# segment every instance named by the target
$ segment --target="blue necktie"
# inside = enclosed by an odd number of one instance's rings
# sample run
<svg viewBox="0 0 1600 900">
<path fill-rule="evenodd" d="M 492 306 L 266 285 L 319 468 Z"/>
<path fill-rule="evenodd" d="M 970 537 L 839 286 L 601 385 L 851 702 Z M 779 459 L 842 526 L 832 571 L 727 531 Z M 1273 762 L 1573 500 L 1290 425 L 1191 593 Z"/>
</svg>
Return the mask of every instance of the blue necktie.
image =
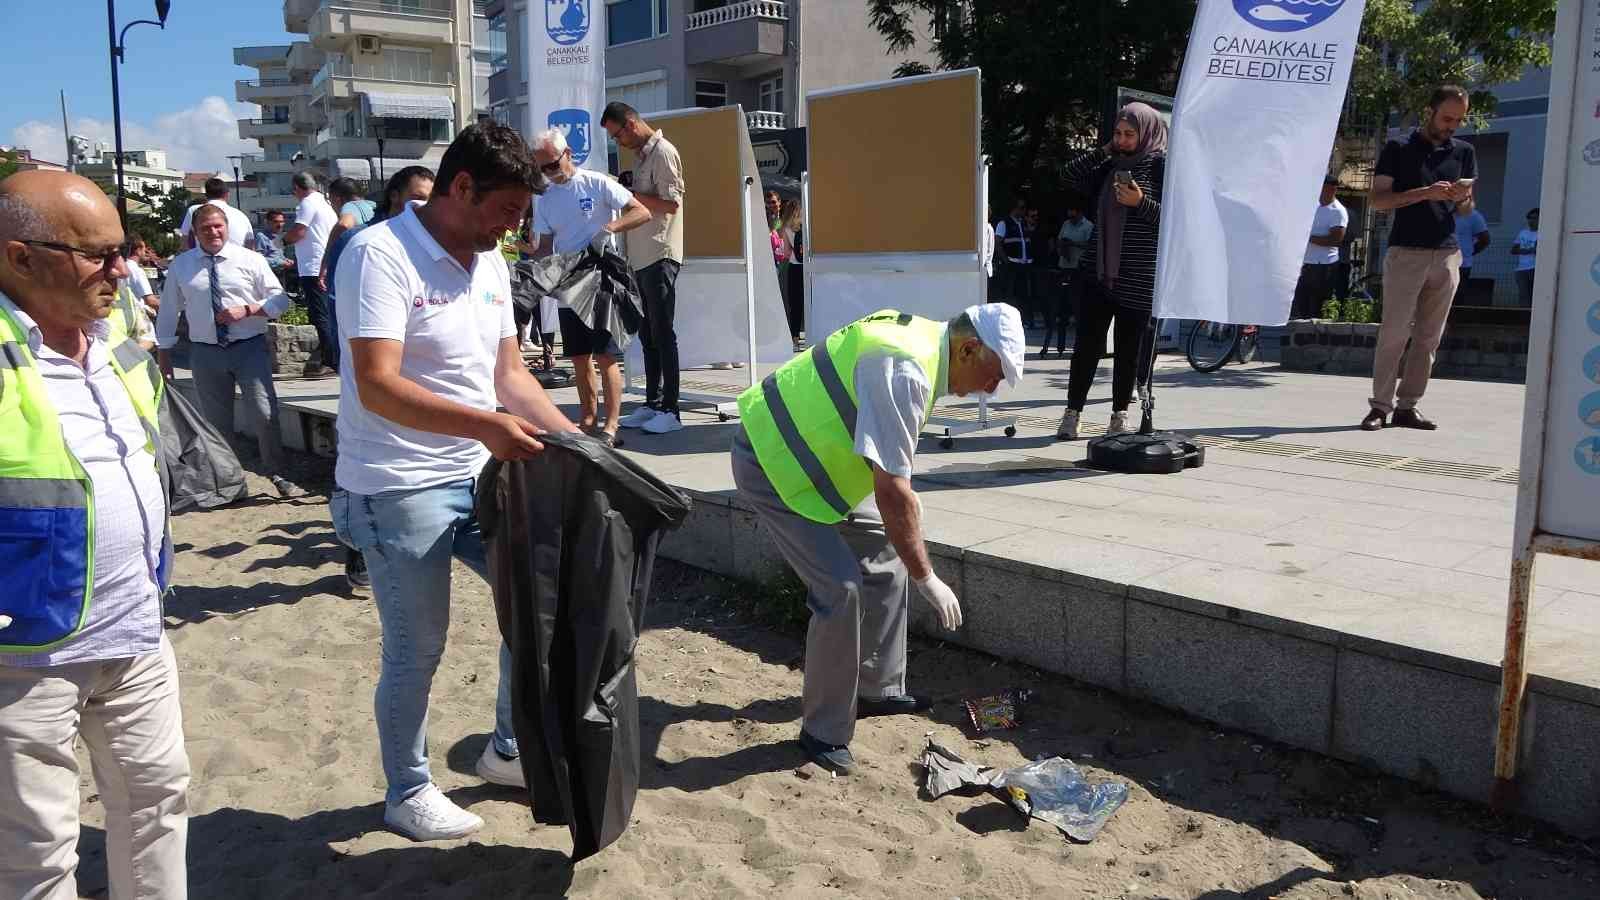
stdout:
<svg viewBox="0 0 1600 900">
<path fill-rule="evenodd" d="M 210 298 L 214 316 L 213 321 L 215 323 L 215 315 L 225 309 L 222 298 L 222 294 L 217 275 L 217 261 L 219 257 L 215 255 L 208 255 L 210 292 Z M 226 347 L 229 343 L 227 326 L 220 324 L 215 324 L 216 342 L 220 346 Z"/>
</svg>

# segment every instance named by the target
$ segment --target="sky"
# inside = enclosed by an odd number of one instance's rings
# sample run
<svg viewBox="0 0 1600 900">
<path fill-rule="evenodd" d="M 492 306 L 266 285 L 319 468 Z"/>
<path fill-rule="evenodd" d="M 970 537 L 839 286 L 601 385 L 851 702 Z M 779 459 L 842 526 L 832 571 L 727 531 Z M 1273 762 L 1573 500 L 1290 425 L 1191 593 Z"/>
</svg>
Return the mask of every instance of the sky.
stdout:
<svg viewBox="0 0 1600 900">
<path fill-rule="evenodd" d="M 166 149 L 171 167 L 187 171 L 231 171 L 228 154 L 260 153 L 258 143 L 238 138 L 237 119 L 258 116 L 258 106 L 236 102 L 234 80 L 254 78 L 257 70 L 233 65 L 232 51 L 235 46 L 288 44 L 292 38 L 284 31 L 281 0 L 173 0 L 165 31 L 143 24 L 128 30 L 126 59 L 120 71 L 124 149 Z M 66 162 L 59 93 L 65 90 L 72 132 L 114 146 L 106 2 L 89 0 L 0 0 L 0 85 L 7 85 L 0 108 L 0 145 L 28 148 L 43 160 Z M 156 18 L 153 0 L 115 0 L 119 29 L 129 21 Z"/>
</svg>

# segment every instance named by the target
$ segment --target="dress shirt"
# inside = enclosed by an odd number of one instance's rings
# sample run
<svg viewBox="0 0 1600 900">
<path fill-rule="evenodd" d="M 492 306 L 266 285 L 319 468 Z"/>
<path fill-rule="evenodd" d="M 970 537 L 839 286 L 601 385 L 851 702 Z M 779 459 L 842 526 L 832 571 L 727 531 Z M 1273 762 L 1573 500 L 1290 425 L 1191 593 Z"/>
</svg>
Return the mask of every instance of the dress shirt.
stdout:
<svg viewBox="0 0 1600 900">
<path fill-rule="evenodd" d="M 262 254 L 273 268 L 281 268 L 286 266 L 291 262 L 288 258 L 282 242 L 282 232 L 273 232 L 264 227 L 254 231 L 256 251 Z"/>
<path fill-rule="evenodd" d="M 289 308 L 291 302 L 263 255 L 231 244 L 225 244 L 217 254 L 216 267 L 221 305 L 223 309 L 260 303 L 264 313 L 227 326 L 226 337 L 232 343 L 265 334 L 268 319 L 276 318 Z M 218 344 L 210 279 L 211 265 L 203 248 L 196 247 L 176 257 L 169 267 L 156 327 L 156 337 L 159 348 L 170 349 L 177 344 L 176 332 L 178 313 L 186 312 L 191 341 Z"/>
<path fill-rule="evenodd" d="M 157 577 L 165 533 L 166 500 L 154 457 L 146 447 L 147 435 L 124 385 L 110 364 L 109 325 L 102 319 L 88 330 L 89 346 L 84 366 L 44 345 L 38 325 L 2 293 L 0 302 L 27 333 L 28 346 L 43 379 L 46 393 L 56 412 L 65 442 L 93 484 L 95 513 L 93 576 L 93 600 L 85 626 L 76 637 L 51 650 L 30 654 L 0 656 L 0 665 L 44 666 L 132 657 L 158 650 L 162 626 Z"/>
</svg>

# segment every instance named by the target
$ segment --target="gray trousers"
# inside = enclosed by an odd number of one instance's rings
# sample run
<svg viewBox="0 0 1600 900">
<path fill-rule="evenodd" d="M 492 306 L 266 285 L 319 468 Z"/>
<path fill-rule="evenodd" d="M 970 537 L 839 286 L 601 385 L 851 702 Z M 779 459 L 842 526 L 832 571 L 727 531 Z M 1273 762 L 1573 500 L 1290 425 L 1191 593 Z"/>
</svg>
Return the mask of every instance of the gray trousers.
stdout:
<svg viewBox="0 0 1600 900">
<path fill-rule="evenodd" d="M 803 727 L 808 734 L 824 743 L 848 745 L 854 733 L 858 697 L 879 698 L 905 694 L 907 625 L 909 612 L 909 582 L 906 568 L 889 539 L 875 508 L 863 509 L 839 525 L 824 525 L 804 518 L 788 508 L 773 489 L 741 427 L 732 447 L 732 470 L 740 498 L 753 508 L 783 555 L 808 588 L 811 614 L 807 633 L 803 699 Z"/>
<path fill-rule="evenodd" d="M 282 475 L 282 444 L 277 402 L 268 349 L 264 338 L 257 337 L 232 343 L 225 347 L 197 342 L 191 344 L 191 368 L 200 410 L 208 422 L 218 429 L 230 443 L 235 441 L 234 415 L 236 386 L 244 399 L 251 432 L 256 434 L 263 476 Z"/>
</svg>

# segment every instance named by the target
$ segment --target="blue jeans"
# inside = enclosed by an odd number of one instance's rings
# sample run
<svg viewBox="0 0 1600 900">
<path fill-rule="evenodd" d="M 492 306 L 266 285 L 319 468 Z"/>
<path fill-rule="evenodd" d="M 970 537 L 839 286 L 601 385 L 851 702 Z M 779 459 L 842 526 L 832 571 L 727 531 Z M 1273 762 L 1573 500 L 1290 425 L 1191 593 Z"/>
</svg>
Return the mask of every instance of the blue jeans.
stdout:
<svg viewBox="0 0 1600 900">
<path fill-rule="evenodd" d="M 365 556 L 382 627 L 381 673 L 376 691 L 375 708 L 380 750 L 387 783 L 387 803 L 398 803 L 423 789 L 431 780 L 427 758 L 426 729 L 429 690 L 445 645 L 449 622 L 451 560 L 458 557 L 482 577 L 485 570 L 485 552 L 473 511 L 473 479 L 430 488 L 365 495 L 336 490 L 330 500 L 331 519 L 339 539 Z M 510 694 L 511 657 L 502 641 L 493 741 L 496 750 L 509 758 L 517 755 Z"/>
</svg>

